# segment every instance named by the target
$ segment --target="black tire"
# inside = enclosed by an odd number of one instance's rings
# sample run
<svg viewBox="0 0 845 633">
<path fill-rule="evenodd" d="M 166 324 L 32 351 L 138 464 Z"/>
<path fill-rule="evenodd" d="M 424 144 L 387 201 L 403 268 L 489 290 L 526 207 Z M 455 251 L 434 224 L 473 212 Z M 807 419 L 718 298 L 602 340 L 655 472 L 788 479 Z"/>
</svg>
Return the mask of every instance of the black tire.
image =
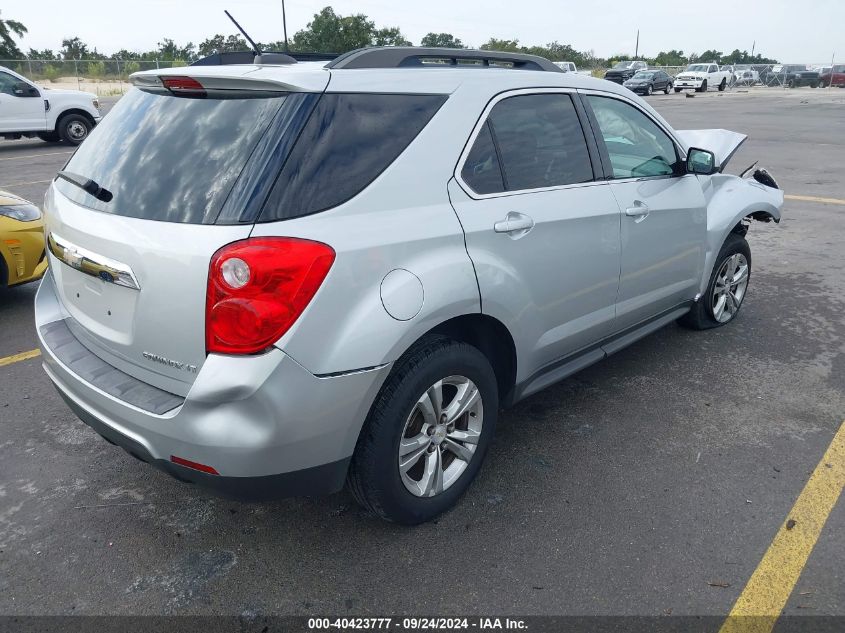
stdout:
<svg viewBox="0 0 845 633">
<path fill-rule="evenodd" d="M 727 85 L 727 81 L 724 77 L 718 87 L 718 91 L 722 92 L 726 89 Z"/>
<path fill-rule="evenodd" d="M 38 137 L 43 141 L 51 143 L 58 143 L 62 141 L 61 136 L 57 132 L 53 131 L 54 132 L 44 132 L 38 133 Z"/>
<path fill-rule="evenodd" d="M 93 128 L 93 123 L 85 116 L 78 114 L 67 114 L 60 119 L 57 125 L 57 131 L 63 141 L 73 146 L 77 146 L 85 140 Z"/>
<path fill-rule="evenodd" d="M 819 87 L 822 88 L 826 88 L 827 86 L 824 81 L 822 81 L 819 83 Z"/>
<path fill-rule="evenodd" d="M 815 82 L 814 82 L 810 84 L 811 89 L 812 88 L 815 89 L 819 87 L 819 84 Z"/>
<path fill-rule="evenodd" d="M 741 309 L 743 301 L 737 309 L 737 313 L 729 320 L 725 322 L 720 322 L 715 318 L 711 299 L 717 278 L 717 274 L 727 258 L 735 254 L 739 253 L 745 256 L 748 266 L 748 280 L 750 284 L 752 265 L 750 248 L 745 238 L 737 233 L 731 233 L 723 245 L 716 259 L 707 288 L 703 296 L 696 302 L 688 313 L 679 319 L 678 323 L 688 328 L 696 330 L 704 330 L 723 326 L 733 321 Z M 747 295 L 747 289 L 742 299 Z"/>
<path fill-rule="evenodd" d="M 680 93 L 681 91 L 681 89 L 679 88 L 674 88 L 674 92 L 676 93 Z"/>
<path fill-rule="evenodd" d="M 646 94 L 647 96 L 651 96 L 653 93 L 653 88 L 651 84 L 649 84 L 646 90 Z"/>
<path fill-rule="evenodd" d="M 704 80 L 701 85 L 699 89 L 697 89 L 697 92 L 703 92 L 701 93 L 707 92 L 708 87 L 708 83 L 707 80 Z"/>
<path fill-rule="evenodd" d="M 664 92 L 666 95 L 670 94 L 671 88 L 672 90 L 672 85 L 671 83 L 667 83 L 665 87 Z"/>
<path fill-rule="evenodd" d="M 348 473 L 347 484 L 354 497 L 364 507 L 383 519 L 406 525 L 413 525 L 431 520 L 453 506 L 470 485 L 480 469 L 494 432 L 498 413 L 498 390 L 495 374 L 486 357 L 477 349 L 465 343 L 442 337 L 433 337 L 421 341 L 399 359 L 376 399 L 360 434 Z M 406 421 L 421 395 L 439 380 L 452 375 L 466 376 L 478 387 L 483 405 L 483 424 L 475 452 L 462 473 L 452 485 L 433 497 L 422 497 L 412 494 L 403 483 L 398 466 L 398 452 Z"/>
<path fill-rule="evenodd" d="M 789 80 L 787 84 L 788 88 L 792 89 L 796 88 L 796 82 L 793 80 Z"/>
</svg>

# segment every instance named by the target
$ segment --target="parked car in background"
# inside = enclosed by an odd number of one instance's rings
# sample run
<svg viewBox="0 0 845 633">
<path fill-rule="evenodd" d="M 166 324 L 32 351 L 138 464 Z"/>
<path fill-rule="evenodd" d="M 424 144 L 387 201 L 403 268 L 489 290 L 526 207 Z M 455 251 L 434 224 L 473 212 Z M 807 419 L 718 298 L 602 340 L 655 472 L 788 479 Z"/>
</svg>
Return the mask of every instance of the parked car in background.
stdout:
<svg viewBox="0 0 845 633">
<path fill-rule="evenodd" d="M 806 86 L 814 88 L 818 87 L 820 83 L 819 73 L 808 69 L 807 65 L 799 64 L 778 64 L 773 66 L 771 71 L 765 76 L 765 84 L 768 86 L 785 86 L 791 88 Z"/>
<path fill-rule="evenodd" d="M 630 61 L 621 61 L 616 64 L 606 72 L 604 78 L 618 84 L 622 84 L 626 81 L 634 76 L 638 71 L 645 70 L 649 67 L 646 62 L 642 61 L 628 60 Z"/>
<path fill-rule="evenodd" d="M 755 70 L 750 64 L 739 64 L 733 66 L 734 83 L 737 85 L 747 86 L 756 85 L 760 80 L 760 76 L 759 71 Z"/>
<path fill-rule="evenodd" d="M 96 94 L 71 90 L 56 90 L 38 87 L 24 77 L 5 67 L 0 67 L 0 135 L 8 139 L 18 139 L 22 137 L 37 137 L 48 142 L 65 142 L 71 145 L 79 145 L 101 119 L 99 101 Z"/>
<path fill-rule="evenodd" d="M 40 210 L 33 203 L 7 192 L 0 191 L 0 289 L 18 285 L 40 279 L 46 270 L 47 262 L 45 255 L 44 224 Z"/>
<path fill-rule="evenodd" d="M 664 71 L 656 69 L 638 71 L 632 78 L 622 83 L 625 87 L 638 94 L 651 95 L 653 92 L 662 91 L 666 94 L 670 93 L 673 83 L 673 78 Z"/>
<path fill-rule="evenodd" d="M 841 87 L 845 87 L 845 65 L 834 65 L 820 75 L 819 80 L 819 86 L 824 87 L 832 86 Z"/>
<path fill-rule="evenodd" d="M 731 324 L 740 312 L 751 275 L 751 253 L 745 237 L 750 219 L 779 222 L 784 195 L 777 187 L 723 172 L 746 135 L 724 130 L 676 131 L 651 107 L 622 86 L 566 72 L 540 57 L 491 51 L 388 47 L 354 50 L 325 65 L 264 54 L 248 65 L 200 66 L 134 73 L 131 89 L 70 159 L 45 196 L 49 269 L 36 296 L 35 318 L 44 369 L 74 413 L 106 439 L 174 476 L 230 495 L 262 498 L 335 492 L 346 483 L 357 500 L 375 515 L 408 525 L 430 520 L 454 505 L 478 473 L 493 438 L 498 412 L 676 320 L 696 330 Z"/>
<path fill-rule="evenodd" d="M 566 72 L 578 73 L 577 68 L 574 62 L 562 61 L 554 62 L 554 64 Z"/>
<path fill-rule="evenodd" d="M 733 75 L 728 71 L 724 71 L 719 68 L 719 64 L 714 63 L 699 63 L 691 64 L 675 78 L 674 85 L 674 89 L 676 93 L 680 92 L 685 89 L 692 89 L 698 92 L 705 92 L 712 87 L 717 87 L 719 91 L 723 91 L 729 84 Z"/>
</svg>

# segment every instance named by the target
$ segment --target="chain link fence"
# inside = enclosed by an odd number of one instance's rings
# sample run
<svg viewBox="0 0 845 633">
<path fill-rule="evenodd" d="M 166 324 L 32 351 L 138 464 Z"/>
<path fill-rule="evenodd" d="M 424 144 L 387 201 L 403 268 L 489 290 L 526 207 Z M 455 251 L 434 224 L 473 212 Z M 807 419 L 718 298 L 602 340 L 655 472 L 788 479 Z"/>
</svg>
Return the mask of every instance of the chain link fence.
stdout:
<svg viewBox="0 0 845 633">
<path fill-rule="evenodd" d="M 86 60 L 70 60 L 0 59 L 0 66 L 8 68 L 34 82 L 46 87 L 83 90 L 102 96 L 119 95 L 124 93 L 129 89 L 128 77 L 133 73 L 144 70 L 180 67 L 187 65 L 184 61 L 161 60 L 145 61 L 110 59 Z"/>
</svg>

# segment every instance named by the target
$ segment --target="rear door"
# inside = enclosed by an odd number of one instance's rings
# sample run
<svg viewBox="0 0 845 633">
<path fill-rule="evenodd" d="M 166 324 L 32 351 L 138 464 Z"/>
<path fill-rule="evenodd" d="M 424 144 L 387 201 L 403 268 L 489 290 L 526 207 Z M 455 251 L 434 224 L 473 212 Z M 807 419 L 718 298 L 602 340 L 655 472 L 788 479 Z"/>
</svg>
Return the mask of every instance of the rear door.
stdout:
<svg viewBox="0 0 845 633">
<path fill-rule="evenodd" d="M 686 174 L 683 158 L 674 140 L 658 122 L 631 101 L 604 92 L 585 95 L 585 100 L 607 170 L 610 188 L 618 203 L 621 214 L 621 273 L 614 331 L 623 330 L 693 299 L 698 292 L 704 260 L 706 239 L 706 203 L 698 176 Z"/>
<path fill-rule="evenodd" d="M 126 373 L 172 393 L 185 395 L 205 359 L 205 302 L 210 257 L 224 245 L 249 237 L 253 221 L 241 221 L 251 207 L 263 201 L 272 185 L 272 170 L 283 160 L 298 130 L 298 112 L 309 111 L 318 95 L 265 89 L 208 90 L 204 95 L 134 89 L 123 97 L 67 164 L 65 173 L 93 180 L 109 194 L 98 199 L 67 180 L 58 178 L 48 193 L 45 209 L 52 275 L 72 332 L 94 353 Z"/>
<path fill-rule="evenodd" d="M 465 232 L 467 249 L 476 269 L 483 311 L 508 325 L 516 340 L 520 377 L 524 379 L 543 366 L 589 345 L 608 333 L 612 325 L 619 272 L 619 210 L 607 184 L 597 179 L 598 157 L 590 147 L 579 116 L 580 104 L 566 91 L 544 90 L 507 93 L 494 99 L 483 114 L 458 166 L 457 179 L 449 183 L 450 198 Z"/>
<path fill-rule="evenodd" d="M 46 126 L 46 119 L 45 106 L 39 90 L 10 73 L 0 70 L 0 132 L 16 132 L 44 130 Z"/>
</svg>

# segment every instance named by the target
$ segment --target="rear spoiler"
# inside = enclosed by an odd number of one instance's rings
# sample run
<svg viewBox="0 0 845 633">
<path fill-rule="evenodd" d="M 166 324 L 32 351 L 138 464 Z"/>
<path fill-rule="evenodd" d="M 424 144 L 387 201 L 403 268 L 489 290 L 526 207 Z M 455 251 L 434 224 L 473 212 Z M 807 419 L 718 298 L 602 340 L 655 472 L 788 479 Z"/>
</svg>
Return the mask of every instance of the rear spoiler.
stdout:
<svg viewBox="0 0 845 633">
<path fill-rule="evenodd" d="M 323 61 L 328 62 L 333 60 L 340 55 L 332 53 L 282 52 L 275 51 L 269 52 L 262 51 L 260 56 L 253 51 L 237 51 L 213 54 L 193 62 L 190 66 L 255 65 L 287 65 L 299 62 L 316 62 Z"/>
</svg>

